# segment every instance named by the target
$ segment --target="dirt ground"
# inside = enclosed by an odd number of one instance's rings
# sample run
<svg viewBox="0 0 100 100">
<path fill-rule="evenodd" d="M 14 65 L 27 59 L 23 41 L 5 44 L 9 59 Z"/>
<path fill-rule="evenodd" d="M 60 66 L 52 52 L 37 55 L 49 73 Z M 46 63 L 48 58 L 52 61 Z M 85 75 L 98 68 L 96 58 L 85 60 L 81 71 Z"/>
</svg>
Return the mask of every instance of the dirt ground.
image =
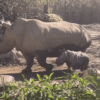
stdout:
<svg viewBox="0 0 100 100">
<path fill-rule="evenodd" d="M 99 70 L 100 70 L 100 46 L 99 48 L 100 44 L 100 25 L 98 24 L 92 24 L 88 25 L 83 25 L 84 27 L 88 29 L 90 33 L 92 38 L 92 42 L 91 46 L 86 50 L 88 51 L 86 51 L 89 56 L 90 61 L 89 64 L 90 65 L 94 65 L 95 68 Z M 22 68 L 23 70 L 25 67 L 25 65 L 21 66 L 17 66 L 11 65 L 10 66 L 6 66 L 0 67 L 0 74 L 7 74 L 15 76 L 17 75 L 17 77 L 20 77 L 21 75 Z M 65 64 L 59 67 L 56 66 L 55 61 L 56 58 L 47 58 L 47 62 L 53 64 L 54 66 L 53 71 L 56 73 L 55 76 L 59 76 L 62 75 L 62 71 L 60 70 L 65 70 L 66 72 L 67 66 Z M 32 72 L 34 72 L 30 74 L 31 73 L 27 73 L 27 75 L 29 75 L 29 77 L 33 76 L 35 77 L 37 73 L 43 73 L 40 75 L 47 74 L 45 71 L 45 69 L 40 66 L 39 65 L 36 60 L 35 63 L 32 68 Z M 22 63 L 25 63 L 25 59 L 21 59 Z"/>
</svg>

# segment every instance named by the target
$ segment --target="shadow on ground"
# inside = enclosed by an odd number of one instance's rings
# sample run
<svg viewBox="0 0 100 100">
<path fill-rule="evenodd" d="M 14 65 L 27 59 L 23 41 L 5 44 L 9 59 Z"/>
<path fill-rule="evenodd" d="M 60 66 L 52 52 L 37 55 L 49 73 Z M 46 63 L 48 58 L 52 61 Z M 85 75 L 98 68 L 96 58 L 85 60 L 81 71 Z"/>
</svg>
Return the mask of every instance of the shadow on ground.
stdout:
<svg viewBox="0 0 100 100">
<path fill-rule="evenodd" d="M 28 80 L 31 78 L 38 79 L 37 76 L 38 73 L 43 79 L 44 74 L 45 75 L 49 75 L 51 74 L 45 71 L 41 72 L 35 72 L 27 73 L 23 74 Z M 62 72 L 70 73 L 70 71 L 66 70 L 61 70 L 63 71 L 59 70 L 61 71 L 51 71 L 55 74 L 53 74 L 52 79 L 54 79 L 56 77 L 60 77 L 66 75 Z M 10 75 L 14 77 L 15 79 L 15 81 L 24 81 L 22 76 L 22 73 L 16 73 L 18 74 L 13 73 L 15 74 L 7 74 L 5 75 Z"/>
</svg>

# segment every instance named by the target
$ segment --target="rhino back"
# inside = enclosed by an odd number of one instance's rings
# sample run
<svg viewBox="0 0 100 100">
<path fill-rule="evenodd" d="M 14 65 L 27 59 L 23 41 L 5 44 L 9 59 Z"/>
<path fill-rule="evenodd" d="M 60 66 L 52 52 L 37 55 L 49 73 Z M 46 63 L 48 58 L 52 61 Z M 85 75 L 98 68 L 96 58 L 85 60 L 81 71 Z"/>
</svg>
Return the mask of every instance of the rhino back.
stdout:
<svg viewBox="0 0 100 100">
<path fill-rule="evenodd" d="M 20 51 L 21 49 L 23 50 L 30 51 L 28 52 L 33 52 L 37 50 L 48 50 L 50 52 L 55 48 L 60 46 L 67 45 L 73 45 L 80 46 L 81 43 L 83 38 L 85 38 L 84 32 L 83 34 L 80 28 L 80 25 L 79 24 L 69 23 L 64 21 L 56 22 L 43 22 L 38 20 L 32 19 L 18 19 L 15 23 L 15 28 L 14 26 L 13 30 L 16 34 L 15 33 L 16 49 L 17 47 Z M 86 45 L 87 39 L 84 39 L 83 44 L 85 43 Z"/>
<path fill-rule="evenodd" d="M 85 44 L 87 44 L 88 40 L 87 32 L 85 31 L 87 33 L 81 32 L 85 29 L 81 28 L 82 27 L 78 24 L 70 23 L 62 21 L 58 23 L 57 22 L 53 23 L 54 22 L 50 23 L 47 23 L 48 29 L 48 30 L 45 29 L 43 33 L 42 38 L 44 40 L 42 40 L 45 45 L 48 49 L 50 51 L 56 47 L 57 49 L 57 47 L 60 48 L 65 47 L 70 49 L 71 47 L 73 51 L 73 48 L 84 47 Z"/>
</svg>

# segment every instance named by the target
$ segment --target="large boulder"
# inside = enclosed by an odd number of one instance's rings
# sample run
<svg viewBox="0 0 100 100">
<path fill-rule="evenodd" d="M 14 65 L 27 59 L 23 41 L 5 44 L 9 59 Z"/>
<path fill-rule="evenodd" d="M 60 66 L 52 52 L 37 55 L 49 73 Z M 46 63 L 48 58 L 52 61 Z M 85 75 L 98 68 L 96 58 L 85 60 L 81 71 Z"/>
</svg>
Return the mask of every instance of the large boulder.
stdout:
<svg viewBox="0 0 100 100">
<path fill-rule="evenodd" d="M 0 63 L 7 63 L 5 64 L 11 63 L 15 63 L 19 64 L 20 62 L 19 58 L 23 57 L 22 53 L 19 51 L 17 51 L 14 47 L 14 49 L 8 52 L 9 53 L 1 54 L 0 57 Z"/>
</svg>

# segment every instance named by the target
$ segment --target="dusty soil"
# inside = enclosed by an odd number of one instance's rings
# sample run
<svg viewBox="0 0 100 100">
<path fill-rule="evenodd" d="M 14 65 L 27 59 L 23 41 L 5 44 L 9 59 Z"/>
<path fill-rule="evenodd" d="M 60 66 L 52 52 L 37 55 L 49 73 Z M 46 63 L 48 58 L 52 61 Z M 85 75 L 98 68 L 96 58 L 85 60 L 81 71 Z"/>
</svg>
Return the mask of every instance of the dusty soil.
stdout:
<svg viewBox="0 0 100 100">
<path fill-rule="evenodd" d="M 89 56 L 90 60 L 89 65 L 94 65 L 96 69 L 100 70 L 100 46 L 99 48 L 100 44 L 100 25 L 98 24 L 92 24 L 88 25 L 83 25 L 84 27 L 88 29 L 90 33 L 92 38 L 92 42 L 91 46 L 86 50 L 88 51 L 86 51 Z M 0 74 L 7 74 L 12 75 L 18 77 L 21 77 L 21 73 L 22 69 L 26 68 L 25 67 L 25 65 L 21 66 L 17 66 L 11 65 L 10 66 L 6 66 L 0 67 Z M 63 74 L 62 73 L 61 70 L 65 70 L 66 72 L 67 66 L 65 64 L 59 67 L 57 67 L 55 63 L 54 64 L 56 58 L 47 58 L 47 62 L 50 63 L 52 63 L 54 66 L 53 71 L 56 73 L 55 76 L 59 76 Z M 40 73 L 41 75 L 45 74 L 49 74 L 45 72 L 45 69 L 40 66 L 39 65 L 35 59 L 35 62 L 32 68 L 32 72 L 34 73 L 27 73 L 27 74 L 30 78 L 32 75 L 32 77 L 34 76 L 35 77 L 37 73 Z M 24 63 L 25 63 L 25 59 L 21 59 L 21 62 Z M 19 78 L 15 78 L 17 79 Z"/>
</svg>

